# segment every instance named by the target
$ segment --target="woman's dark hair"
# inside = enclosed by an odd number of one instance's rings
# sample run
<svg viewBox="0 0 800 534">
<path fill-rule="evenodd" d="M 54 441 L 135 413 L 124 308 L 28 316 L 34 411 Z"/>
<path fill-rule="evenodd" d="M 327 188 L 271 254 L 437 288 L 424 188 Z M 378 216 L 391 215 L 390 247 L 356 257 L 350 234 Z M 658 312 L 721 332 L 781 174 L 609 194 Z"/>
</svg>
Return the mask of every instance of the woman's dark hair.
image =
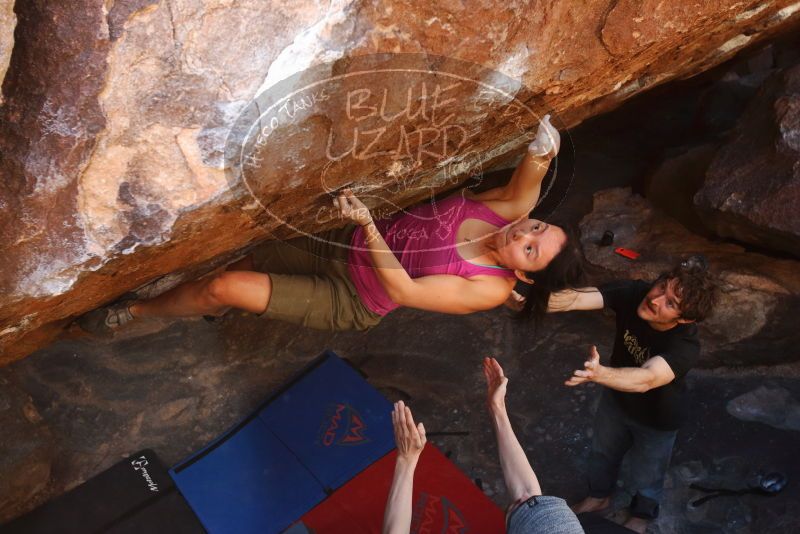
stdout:
<svg viewBox="0 0 800 534">
<path fill-rule="evenodd" d="M 565 232 L 567 239 L 561 250 L 543 270 L 525 273 L 527 277 L 534 281 L 534 285 L 526 285 L 527 293 L 525 303 L 520 313 L 521 317 L 525 319 L 533 319 L 537 326 L 545 316 L 547 311 L 549 296 L 553 292 L 569 288 L 581 287 L 586 285 L 586 273 L 585 262 L 578 231 L 572 224 L 558 224 Z"/>
</svg>

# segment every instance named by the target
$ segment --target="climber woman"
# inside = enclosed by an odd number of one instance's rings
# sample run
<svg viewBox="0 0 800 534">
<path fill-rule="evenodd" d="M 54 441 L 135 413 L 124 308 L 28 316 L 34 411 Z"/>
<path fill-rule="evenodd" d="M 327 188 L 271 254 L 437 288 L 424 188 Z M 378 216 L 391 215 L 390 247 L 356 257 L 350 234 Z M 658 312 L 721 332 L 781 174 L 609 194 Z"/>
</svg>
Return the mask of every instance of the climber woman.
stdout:
<svg viewBox="0 0 800 534">
<path fill-rule="evenodd" d="M 401 306 L 452 314 L 464 314 L 491 309 L 510 300 L 517 280 L 533 285 L 524 304 L 529 312 L 544 314 L 550 292 L 581 284 L 582 266 L 578 240 L 561 227 L 527 217 L 539 199 L 541 184 L 551 160 L 559 153 L 560 135 L 545 115 L 530 146 L 507 185 L 476 194 L 456 193 L 441 201 L 425 203 L 384 220 L 374 221 L 366 207 L 349 189 L 340 193 L 333 203 L 342 217 L 356 223 L 327 233 L 285 241 L 271 241 L 259 246 L 225 271 L 185 283 L 151 299 L 122 302 L 84 315 L 78 322 L 88 331 L 110 331 L 135 318 L 221 315 L 232 307 L 314 328 L 331 330 L 366 329 L 376 325 L 387 313 Z"/>
</svg>

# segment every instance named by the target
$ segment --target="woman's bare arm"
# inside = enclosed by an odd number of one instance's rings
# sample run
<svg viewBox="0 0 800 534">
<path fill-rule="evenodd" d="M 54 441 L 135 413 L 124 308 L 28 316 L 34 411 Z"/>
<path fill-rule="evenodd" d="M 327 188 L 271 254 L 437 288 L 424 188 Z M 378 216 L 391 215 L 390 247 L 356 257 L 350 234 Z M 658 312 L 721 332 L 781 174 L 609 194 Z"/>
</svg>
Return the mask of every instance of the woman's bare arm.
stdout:
<svg viewBox="0 0 800 534">
<path fill-rule="evenodd" d="M 536 205 L 539 199 L 541 191 L 541 185 L 549 167 L 551 161 L 557 154 L 560 147 L 560 136 L 557 130 L 550 124 L 549 114 L 540 123 L 535 140 L 530 144 L 526 153 L 507 184 L 473 196 L 474 199 L 483 202 L 494 211 L 506 219 L 511 220 L 526 216 Z"/>
<path fill-rule="evenodd" d="M 552 293 L 551 294 L 548 301 L 548 313 L 584 310 L 593 310 L 602 309 L 604 305 L 603 297 L 597 287 L 586 287 L 585 288 L 567 289 Z"/>
<path fill-rule="evenodd" d="M 338 197 L 338 203 L 343 215 L 361 225 L 365 233 L 365 239 L 376 275 L 390 299 L 399 305 L 431 311 L 455 314 L 465 314 L 493 308 L 504 303 L 513 286 L 513 280 L 494 276 L 485 276 L 468 279 L 453 275 L 434 275 L 412 279 L 389 247 L 372 220 L 367 208 L 348 190 Z"/>
</svg>

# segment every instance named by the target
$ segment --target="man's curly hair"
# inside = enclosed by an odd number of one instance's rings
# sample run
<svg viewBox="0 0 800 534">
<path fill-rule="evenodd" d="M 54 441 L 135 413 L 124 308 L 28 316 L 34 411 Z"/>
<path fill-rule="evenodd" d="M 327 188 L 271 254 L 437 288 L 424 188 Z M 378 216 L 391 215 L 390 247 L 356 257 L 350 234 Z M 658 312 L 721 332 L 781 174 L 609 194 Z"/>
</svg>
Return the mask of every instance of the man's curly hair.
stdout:
<svg viewBox="0 0 800 534">
<path fill-rule="evenodd" d="M 680 262 L 670 270 L 662 273 L 654 283 L 676 279 L 675 288 L 676 296 L 681 299 L 680 306 L 681 318 L 698 322 L 702 321 L 711 315 L 719 297 L 719 285 L 715 276 L 710 272 L 706 259 L 701 255 L 694 255 Z"/>
</svg>

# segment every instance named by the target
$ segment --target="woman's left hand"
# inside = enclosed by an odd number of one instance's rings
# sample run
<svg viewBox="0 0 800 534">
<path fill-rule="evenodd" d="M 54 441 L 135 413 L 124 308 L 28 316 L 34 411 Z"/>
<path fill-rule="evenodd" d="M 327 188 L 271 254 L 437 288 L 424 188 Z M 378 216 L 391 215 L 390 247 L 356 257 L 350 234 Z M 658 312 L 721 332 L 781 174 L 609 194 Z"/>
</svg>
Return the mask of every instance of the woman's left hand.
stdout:
<svg viewBox="0 0 800 534">
<path fill-rule="evenodd" d="M 522 311 L 524 307 L 526 302 L 526 298 L 518 293 L 514 290 L 512 290 L 508 298 L 504 304 L 505 306 L 514 311 L 518 312 Z"/>
<path fill-rule="evenodd" d="M 335 207 L 339 209 L 340 216 L 347 219 L 351 220 L 360 226 L 364 226 L 372 222 L 372 217 L 368 209 L 353 193 L 351 189 L 344 189 L 333 202 Z"/>
</svg>

